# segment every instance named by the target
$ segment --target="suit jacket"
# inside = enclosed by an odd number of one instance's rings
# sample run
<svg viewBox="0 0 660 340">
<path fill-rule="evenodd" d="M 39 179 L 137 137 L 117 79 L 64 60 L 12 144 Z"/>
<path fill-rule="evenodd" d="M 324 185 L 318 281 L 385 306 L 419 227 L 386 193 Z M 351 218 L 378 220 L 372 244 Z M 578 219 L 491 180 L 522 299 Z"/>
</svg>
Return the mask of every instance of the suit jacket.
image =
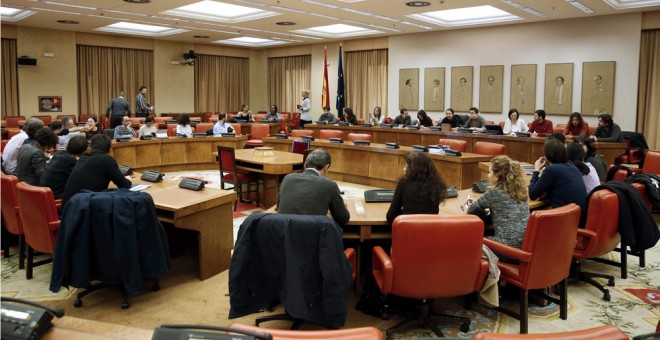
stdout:
<svg viewBox="0 0 660 340">
<path fill-rule="evenodd" d="M 112 98 L 106 111 L 106 117 L 111 111 L 113 116 L 122 116 L 131 114 L 130 107 L 129 103 L 122 97 Z"/>
<path fill-rule="evenodd" d="M 278 298 L 290 316 L 333 328 L 339 328 L 345 324 L 348 297 L 352 283 L 351 267 L 344 253 L 341 231 L 338 225 L 326 216 L 309 216 L 274 214 L 252 214 L 241 224 L 229 269 L 230 319 L 257 312 Z"/>
<path fill-rule="evenodd" d="M 84 288 L 88 287 L 91 280 L 98 280 L 109 285 L 122 285 L 129 297 L 143 292 L 143 278 L 153 278 L 170 271 L 170 257 L 167 236 L 157 217 L 153 200 L 149 194 L 120 189 L 112 192 L 87 192 L 77 194 L 64 206 L 53 258 L 53 267 L 50 286 L 51 291 L 58 292 L 62 286 Z"/>
<path fill-rule="evenodd" d="M 335 182 L 327 178 L 322 176 L 316 171 L 312 169 L 307 169 L 303 172 L 286 175 L 281 184 L 278 199 L 277 209 L 278 213 L 286 214 L 307 215 L 326 215 L 329 210 L 334 220 L 341 225 L 346 224 L 350 218 L 350 214 L 345 205 L 339 189 Z"/>
</svg>

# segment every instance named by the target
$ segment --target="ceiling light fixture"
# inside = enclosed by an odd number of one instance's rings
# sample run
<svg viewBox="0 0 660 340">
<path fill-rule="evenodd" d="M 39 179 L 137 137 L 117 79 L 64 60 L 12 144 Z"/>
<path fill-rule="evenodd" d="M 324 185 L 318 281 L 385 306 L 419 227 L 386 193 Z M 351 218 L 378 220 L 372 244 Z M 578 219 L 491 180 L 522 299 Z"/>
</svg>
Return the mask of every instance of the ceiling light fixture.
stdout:
<svg viewBox="0 0 660 340">
<path fill-rule="evenodd" d="M 446 27 L 452 27 L 474 25 L 513 21 L 523 19 L 519 17 L 507 12 L 489 5 L 480 6 L 460 8 L 407 15 L 405 16 L 415 19 Z"/>
<path fill-rule="evenodd" d="M 297 24 L 294 22 L 278 22 L 275 24 L 283 26 L 292 26 Z"/>
<path fill-rule="evenodd" d="M 431 3 L 427 1 L 409 1 L 411 2 L 406 2 L 406 6 L 413 7 L 417 7 L 415 8 L 422 7 L 426 7 L 431 5 Z"/>
<path fill-rule="evenodd" d="M 79 22 L 78 21 L 68 20 L 57 20 L 58 23 L 65 24 L 79 24 Z"/>
<path fill-rule="evenodd" d="M 639 8 L 644 7 L 648 7 L 660 5 L 660 0 L 603 0 L 607 3 L 612 7 L 616 9 Z"/>
<path fill-rule="evenodd" d="M 201 39 L 206 39 L 210 38 L 210 36 L 204 35 L 195 35 L 194 38 Z"/>
<path fill-rule="evenodd" d="M 568 3 L 579 9 L 588 14 L 593 14 L 594 12 L 593 10 L 580 2 L 575 0 L 564 0 Z"/>
<path fill-rule="evenodd" d="M 538 17 L 548 17 L 545 15 L 535 10 L 518 3 L 511 0 L 500 0 L 501 2 L 517 8 Z"/>
<path fill-rule="evenodd" d="M 150 0 L 123 0 L 124 2 L 136 4 L 144 4 L 149 3 L 152 1 Z"/>
</svg>

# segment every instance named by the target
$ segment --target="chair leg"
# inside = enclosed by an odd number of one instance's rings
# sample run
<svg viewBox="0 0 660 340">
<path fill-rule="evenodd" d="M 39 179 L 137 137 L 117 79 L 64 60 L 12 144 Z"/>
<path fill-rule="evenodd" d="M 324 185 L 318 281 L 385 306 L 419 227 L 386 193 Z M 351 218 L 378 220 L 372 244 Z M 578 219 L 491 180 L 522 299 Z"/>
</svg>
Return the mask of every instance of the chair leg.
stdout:
<svg viewBox="0 0 660 340">
<path fill-rule="evenodd" d="M 32 247 L 31 248 L 28 244 L 27 249 L 27 260 L 26 275 L 26 279 L 28 280 L 32 279 L 33 275 L 33 257 L 34 255 Z"/>
<path fill-rule="evenodd" d="M 615 286 L 615 280 L 613 276 L 599 273 L 583 272 L 581 269 L 581 264 L 579 261 L 575 261 L 572 265 L 571 272 L 571 276 L 575 279 L 585 282 L 595 287 L 600 290 L 603 294 L 603 300 L 610 301 L 611 297 L 608 289 L 606 288 L 599 282 L 593 279 L 595 277 L 603 278 L 608 280 L 607 285 L 611 286 Z"/>
<path fill-rule="evenodd" d="M 520 303 L 520 320 L 519 318 L 520 326 L 520 334 L 528 334 L 528 290 L 520 288 L 520 297 L 519 295 Z"/>
<path fill-rule="evenodd" d="M 25 236 L 23 235 L 19 235 L 19 270 L 25 269 L 26 251 L 26 247 Z"/>
<path fill-rule="evenodd" d="M 627 279 L 627 257 L 628 249 L 627 245 L 626 245 L 622 243 L 621 246 L 621 278 L 626 279 Z"/>
<path fill-rule="evenodd" d="M 560 317 L 563 321 L 567 319 L 567 278 L 565 278 L 559 283 L 560 291 L 559 295 L 560 299 Z"/>
</svg>

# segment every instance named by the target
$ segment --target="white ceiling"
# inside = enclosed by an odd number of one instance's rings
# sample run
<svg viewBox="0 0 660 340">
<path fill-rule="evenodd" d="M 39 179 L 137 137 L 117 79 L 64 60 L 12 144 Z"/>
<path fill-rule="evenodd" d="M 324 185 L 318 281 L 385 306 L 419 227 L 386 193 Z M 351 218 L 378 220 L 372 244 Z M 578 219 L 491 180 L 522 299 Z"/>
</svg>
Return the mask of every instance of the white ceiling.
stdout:
<svg viewBox="0 0 660 340">
<path fill-rule="evenodd" d="M 566 0 L 513 0 L 517 3 L 541 13 L 547 17 L 539 17 L 507 4 L 502 0 L 427 0 L 431 6 L 416 8 L 405 5 L 408 0 L 366 0 L 352 3 L 338 0 L 222 0 L 226 3 L 262 9 L 279 13 L 271 17 L 235 23 L 224 23 L 216 21 L 188 18 L 174 15 L 162 14 L 162 12 L 198 2 L 200 0 L 154 0 L 146 4 L 135 4 L 118 0 L 2 0 L 2 7 L 18 8 L 36 11 L 33 15 L 11 23 L 15 25 L 100 33 L 95 29 L 122 21 L 187 29 L 186 32 L 155 38 L 169 40 L 211 44 L 215 41 L 240 37 L 253 37 L 287 41 L 286 46 L 365 37 L 357 36 L 348 38 L 322 37 L 292 32 L 313 27 L 337 24 L 345 24 L 383 32 L 372 36 L 384 36 L 485 26 L 578 18 L 634 12 L 660 10 L 660 0 L 581 0 L 580 2 L 593 10 L 594 14 L 588 14 L 572 5 Z M 491 5 L 523 19 L 511 22 L 454 27 L 445 27 L 413 19 L 406 15 L 482 5 Z M 75 25 L 61 24 L 57 20 L 72 20 L 80 23 Z M 276 22 L 295 22 L 294 26 L 280 26 Z M 616 8 L 614 6 L 639 6 L 640 4 L 648 7 Z M 197 38 L 193 36 L 208 36 L 208 38 Z"/>
</svg>

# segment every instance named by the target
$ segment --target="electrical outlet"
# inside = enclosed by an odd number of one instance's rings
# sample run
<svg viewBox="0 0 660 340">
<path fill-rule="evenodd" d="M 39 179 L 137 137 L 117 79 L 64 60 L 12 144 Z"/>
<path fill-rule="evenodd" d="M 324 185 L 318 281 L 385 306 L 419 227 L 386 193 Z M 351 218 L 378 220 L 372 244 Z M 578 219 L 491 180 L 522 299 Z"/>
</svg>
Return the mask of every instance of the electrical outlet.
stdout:
<svg viewBox="0 0 660 340">
<path fill-rule="evenodd" d="M 46 57 L 53 58 L 55 57 L 55 53 L 43 53 L 43 56 Z"/>
</svg>

